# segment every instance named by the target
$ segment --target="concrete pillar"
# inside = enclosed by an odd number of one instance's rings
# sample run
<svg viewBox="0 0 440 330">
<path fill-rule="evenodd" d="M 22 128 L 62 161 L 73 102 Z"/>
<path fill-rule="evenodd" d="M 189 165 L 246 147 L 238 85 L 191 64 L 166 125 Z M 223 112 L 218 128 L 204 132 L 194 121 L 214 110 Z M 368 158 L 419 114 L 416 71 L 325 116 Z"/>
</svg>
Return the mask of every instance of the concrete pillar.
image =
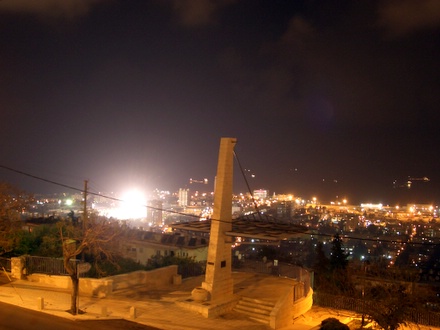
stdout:
<svg viewBox="0 0 440 330">
<path fill-rule="evenodd" d="M 220 142 L 220 146 L 214 197 L 214 208 L 211 221 L 210 238 L 208 250 L 208 256 L 205 276 L 205 280 L 202 284 L 202 288 L 206 290 L 210 293 L 210 300 L 228 300 L 233 298 L 233 283 L 231 269 L 231 250 L 232 238 L 224 233 L 232 231 L 232 205 L 233 183 L 233 149 L 236 143 L 236 138 L 222 138 Z"/>
<path fill-rule="evenodd" d="M 182 284 L 182 276 L 180 275 L 174 275 L 173 278 L 173 283 L 174 285 L 178 285 Z"/>
<path fill-rule="evenodd" d="M 25 278 L 25 274 L 23 274 L 23 270 L 25 266 L 25 258 L 23 257 L 15 257 L 11 258 L 11 277 L 15 279 L 21 279 Z"/>
<path fill-rule="evenodd" d="M 37 309 L 39 310 L 43 310 L 44 308 L 44 299 L 43 297 L 39 297 L 37 300 Z"/>
<path fill-rule="evenodd" d="M 137 312 L 136 307 L 132 306 L 131 308 L 130 306 L 130 318 L 132 319 L 136 319 L 137 315 Z"/>
</svg>

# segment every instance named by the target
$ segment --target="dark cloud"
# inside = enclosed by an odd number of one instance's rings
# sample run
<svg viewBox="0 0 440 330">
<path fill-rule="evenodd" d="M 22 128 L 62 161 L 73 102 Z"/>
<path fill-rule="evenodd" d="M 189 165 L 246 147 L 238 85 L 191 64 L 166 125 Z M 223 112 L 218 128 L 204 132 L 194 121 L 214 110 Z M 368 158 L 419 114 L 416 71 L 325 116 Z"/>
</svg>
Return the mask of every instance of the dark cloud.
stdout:
<svg viewBox="0 0 440 330">
<path fill-rule="evenodd" d="M 281 0 L 191 1 L 187 0 L 31 1 L 0 0 L 0 97 L 1 101 L 0 122 L 0 152 L 6 165 L 51 178 L 51 172 L 68 173 L 76 178 L 90 178 L 115 190 L 114 184 L 137 178 L 146 184 L 169 189 L 184 187 L 190 177 L 213 177 L 215 173 L 219 138 L 225 136 L 238 137 L 237 148 L 243 164 L 258 173 L 252 184 L 272 191 L 319 195 L 323 180 L 337 179 L 339 184 L 327 186 L 329 194 L 343 196 L 350 190 L 357 195 L 377 197 L 381 187 L 390 187 L 394 179 L 413 175 L 430 177 L 434 185 L 440 159 L 435 151 L 439 144 L 437 129 L 440 80 L 440 40 L 436 33 L 436 19 L 419 20 L 417 24 L 405 20 L 410 3 L 379 0 L 340 1 Z M 426 18 L 426 6 L 430 5 L 434 16 L 436 4 L 424 0 L 412 11 Z M 385 32 L 399 34 L 399 38 L 387 38 Z M 65 17 L 69 28 L 58 28 Z"/>
<path fill-rule="evenodd" d="M 74 18 L 88 14 L 92 7 L 100 3 L 108 1 L 109 0 L 31 0 L 2 0 L 0 3 L 0 11 L 4 11 L 18 13 L 24 13 L 37 16 L 41 18 Z"/>
<path fill-rule="evenodd" d="M 384 27 L 390 35 L 399 36 L 414 32 L 440 27 L 440 1 L 436 0 L 386 0 L 379 6 L 378 15 L 379 25 Z"/>
<path fill-rule="evenodd" d="M 173 10 L 175 11 L 179 18 L 181 24 L 188 27 L 203 26 L 208 25 L 214 22 L 219 11 L 225 7 L 234 3 L 237 0 L 173 0 L 172 3 Z"/>
<path fill-rule="evenodd" d="M 290 48 L 293 44 L 296 49 L 300 49 L 304 47 L 304 43 L 306 43 L 314 34 L 314 29 L 311 23 L 310 23 L 305 19 L 298 16 L 294 16 L 289 22 L 288 28 L 281 38 L 281 43 L 286 45 Z"/>
</svg>

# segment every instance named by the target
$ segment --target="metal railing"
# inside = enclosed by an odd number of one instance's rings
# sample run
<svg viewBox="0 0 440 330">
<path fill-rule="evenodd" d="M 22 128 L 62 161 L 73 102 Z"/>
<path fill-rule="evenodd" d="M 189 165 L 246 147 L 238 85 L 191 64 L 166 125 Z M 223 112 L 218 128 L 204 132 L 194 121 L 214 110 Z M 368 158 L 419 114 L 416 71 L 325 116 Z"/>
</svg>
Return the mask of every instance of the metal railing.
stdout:
<svg viewBox="0 0 440 330">
<path fill-rule="evenodd" d="M 329 293 L 322 293 L 314 292 L 313 297 L 313 303 L 318 306 L 330 308 L 355 312 L 359 314 L 363 314 L 368 315 L 368 311 L 372 309 L 370 306 L 379 304 L 377 301 L 366 300 L 358 298 L 328 294 Z M 440 313 L 421 309 L 410 309 L 406 321 L 409 322 L 421 325 L 440 327 Z"/>
<path fill-rule="evenodd" d="M 40 257 L 36 256 L 25 256 L 25 266 L 26 274 L 29 275 L 34 273 L 38 273 L 52 275 L 68 275 L 68 272 L 65 270 L 63 258 Z M 77 263 L 80 261 L 75 259 L 70 261 L 72 263 Z"/>
</svg>

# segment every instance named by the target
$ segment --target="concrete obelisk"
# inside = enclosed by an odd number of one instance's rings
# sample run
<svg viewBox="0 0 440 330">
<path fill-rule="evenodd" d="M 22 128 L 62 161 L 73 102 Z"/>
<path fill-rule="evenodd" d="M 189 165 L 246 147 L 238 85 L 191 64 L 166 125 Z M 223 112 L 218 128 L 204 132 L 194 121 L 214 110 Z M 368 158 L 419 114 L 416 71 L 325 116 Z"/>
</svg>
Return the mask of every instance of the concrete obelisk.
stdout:
<svg viewBox="0 0 440 330">
<path fill-rule="evenodd" d="M 205 276 L 205 280 L 202 284 L 202 288 L 210 292 L 210 301 L 228 300 L 233 298 L 233 283 L 231 269 L 232 256 L 231 251 L 232 238 L 224 234 L 232 229 L 232 205 L 233 183 L 233 150 L 236 143 L 236 138 L 221 138 L 220 144 L 218 164 L 215 188 L 214 193 L 214 208 L 211 221 L 210 236 L 208 251 L 208 256 Z"/>
</svg>

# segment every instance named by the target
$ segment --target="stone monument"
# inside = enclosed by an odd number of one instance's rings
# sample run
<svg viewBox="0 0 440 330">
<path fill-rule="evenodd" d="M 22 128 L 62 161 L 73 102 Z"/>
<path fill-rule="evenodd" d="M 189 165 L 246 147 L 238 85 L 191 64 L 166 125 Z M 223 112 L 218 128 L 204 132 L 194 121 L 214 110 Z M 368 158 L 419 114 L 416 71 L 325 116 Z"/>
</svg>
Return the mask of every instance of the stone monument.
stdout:
<svg viewBox="0 0 440 330">
<path fill-rule="evenodd" d="M 214 194 L 214 207 L 211 222 L 210 235 L 205 280 L 202 284 L 202 288 L 209 292 L 208 299 L 213 302 L 220 301 L 225 301 L 233 299 L 233 283 L 231 269 L 231 260 L 232 262 L 231 250 L 232 238 L 224 233 L 232 231 L 232 205 L 233 183 L 233 150 L 236 143 L 236 138 L 221 138 L 217 172 Z"/>
</svg>

